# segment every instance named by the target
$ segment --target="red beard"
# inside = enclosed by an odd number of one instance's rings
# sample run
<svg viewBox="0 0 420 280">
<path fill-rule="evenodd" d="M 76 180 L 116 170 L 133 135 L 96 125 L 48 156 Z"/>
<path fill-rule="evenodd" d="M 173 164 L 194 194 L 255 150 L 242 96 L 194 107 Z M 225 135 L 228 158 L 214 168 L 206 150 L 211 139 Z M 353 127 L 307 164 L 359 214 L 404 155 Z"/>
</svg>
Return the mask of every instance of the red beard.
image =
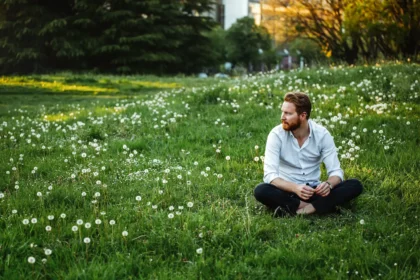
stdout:
<svg viewBox="0 0 420 280">
<path fill-rule="evenodd" d="M 297 129 L 301 126 L 301 123 L 299 119 L 298 118 L 297 122 L 293 123 L 289 124 L 291 123 L 287 123 L 283 121 L 282 122 L 282 126 L 284 130 L 289 131 L 293 131 Z"/>
</svg>

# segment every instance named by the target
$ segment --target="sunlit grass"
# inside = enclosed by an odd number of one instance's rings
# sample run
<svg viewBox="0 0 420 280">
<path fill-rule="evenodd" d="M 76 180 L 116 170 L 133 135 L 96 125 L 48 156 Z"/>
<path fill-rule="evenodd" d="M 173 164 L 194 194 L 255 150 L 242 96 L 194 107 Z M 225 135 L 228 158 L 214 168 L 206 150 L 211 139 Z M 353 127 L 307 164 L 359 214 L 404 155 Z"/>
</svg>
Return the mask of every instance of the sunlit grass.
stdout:
<svg viewBox="0 0 420 280">
<path fill-rule="evenodd" d="M 106 93 L 117 92 L 117 89 L 109 88 L 104 88 L 92 86 L 80 85 L 71 85 L 56 81 L 52 82 L 46 81 L 25 80 L 19 79 L 14 78 L 0 77 L 0 86 L 5 87 L 20 87 L 27 88 L 28 91 L 30 91 L 32 87 L 34 89 L 43 89 L 48 90 L 54 92 L 58 92 L 75 91 L 93 93 L 91 94 Z"/>
</svg>

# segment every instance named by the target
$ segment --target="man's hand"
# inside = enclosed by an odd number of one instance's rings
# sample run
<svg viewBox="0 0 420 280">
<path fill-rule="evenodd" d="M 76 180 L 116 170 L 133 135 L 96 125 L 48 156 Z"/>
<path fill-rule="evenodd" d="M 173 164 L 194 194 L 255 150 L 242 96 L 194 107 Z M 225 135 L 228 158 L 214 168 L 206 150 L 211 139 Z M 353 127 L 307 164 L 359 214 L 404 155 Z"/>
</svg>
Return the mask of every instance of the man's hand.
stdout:
<svg viewBox="0 0 420 280">
<path fill-rule="evenodd" d="M 315 189 L 315 193 L 323 197 L 328 196 L 330 193 L 330 186 L 329 184 L 325 182 L 321 182 Z"/>
<path fill-rule="evenodd" d="M 312 188 L 306 185 L 298 185 L 296 190 L 295 192 L 300 198 L 304 200 L 308 200 L 314 194 L 315 190 Z"/>
</svg>

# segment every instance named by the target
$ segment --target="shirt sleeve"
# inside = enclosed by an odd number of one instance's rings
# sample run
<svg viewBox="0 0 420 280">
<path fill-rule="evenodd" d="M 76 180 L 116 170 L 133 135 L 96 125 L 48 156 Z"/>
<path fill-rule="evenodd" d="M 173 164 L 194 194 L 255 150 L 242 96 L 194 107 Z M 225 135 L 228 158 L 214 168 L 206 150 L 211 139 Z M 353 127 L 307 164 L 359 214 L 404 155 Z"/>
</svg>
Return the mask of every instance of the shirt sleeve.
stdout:
<svg viewBox="0 0 420 280">
<path fill-rule="evenodd" d="M 268 136 L 265 150 L 264 163 L 264 176 L 263 181 L 266 183 L 271 183 L 274 179 L 279 177 L 280 154 L 281 148 L 281 141 L 278 135 L 271 131 Z"/>
<path fill-rule="evenodd" d="M 327 131 L 325 135 L 321 144 L 322 146 L 321 154 L 322 156 L 322 160 L 324 163 L 327 171 L 328 177 L 335 176 L 336 176 L 340 177 L 343 182 L 344 178 L 344 173 L 340 166 L 340 162 L 339 162 L 335 144 L 333 138 L 329 132 Z"/>
</svg>

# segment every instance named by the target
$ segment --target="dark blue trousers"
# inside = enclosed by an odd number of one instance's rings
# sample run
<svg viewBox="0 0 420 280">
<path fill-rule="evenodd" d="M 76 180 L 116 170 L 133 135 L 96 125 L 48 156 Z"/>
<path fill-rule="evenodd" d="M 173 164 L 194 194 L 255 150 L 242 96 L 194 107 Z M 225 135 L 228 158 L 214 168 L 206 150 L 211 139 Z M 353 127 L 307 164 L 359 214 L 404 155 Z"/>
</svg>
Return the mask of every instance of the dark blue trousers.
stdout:
<svg viewBox="0 0 420 280">
<path fill-rule="evenodd" d="M 335 207 L 343 204 L 355 198 L 361 194 L 363 190 L 363 187 L 360 181 L 356 179 L 349 179 L 340 183 L 333 188 L 328 196 L 324 197 L 315 194 L 308 200 L 303 200 L 294 193 L 287 192 L 280 189 L 271 184 L 265 183 L 259 184 L 254 191 L 254 195 L 257 200 L 271 209 L 274 210 L 280 207 L 285 212 L 295 215 L 301 200 L 305 202 L 311 203 L 319 214 L 323 214 L 334 211 Z"/>
</svg>

